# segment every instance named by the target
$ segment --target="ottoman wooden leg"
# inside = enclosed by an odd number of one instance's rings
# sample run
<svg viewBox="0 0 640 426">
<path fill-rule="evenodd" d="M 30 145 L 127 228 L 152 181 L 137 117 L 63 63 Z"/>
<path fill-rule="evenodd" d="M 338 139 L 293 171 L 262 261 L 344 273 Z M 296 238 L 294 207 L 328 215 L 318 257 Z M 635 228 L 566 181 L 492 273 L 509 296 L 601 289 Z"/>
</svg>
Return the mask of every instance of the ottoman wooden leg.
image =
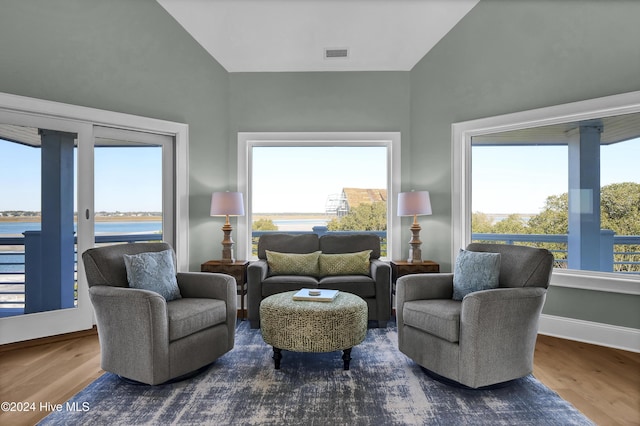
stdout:
<svg viewBox="0 0 640 426">
<path fill-rule="evenodd" d="M 273 353 L 274 353 L 272 357 L 274 360 L 274 366 L 276 370 L 279 370 L 280 368 L 280 362 L 282 358 L 282 356 L 281 349 L 274 347 L 273 348 Z"/>
<path fill-rule="evenodd" d="M 351 359 L 350 355 L 352 348 L 348 348 L 348 349 L 343 350 L 343 353 L 342 358 L 344 362 L 344 366 L 343 369 L 345 370 L 349 370 L 349 367 Z"/>
</svg>

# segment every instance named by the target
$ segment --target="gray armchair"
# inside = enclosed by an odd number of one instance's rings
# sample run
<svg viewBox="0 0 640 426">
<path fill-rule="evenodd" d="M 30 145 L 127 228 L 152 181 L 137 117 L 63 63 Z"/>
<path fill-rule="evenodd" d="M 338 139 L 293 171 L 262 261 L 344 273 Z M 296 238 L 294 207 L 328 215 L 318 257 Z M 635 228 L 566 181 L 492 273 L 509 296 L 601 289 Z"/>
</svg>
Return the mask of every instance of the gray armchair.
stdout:
<svg viewBox="0 0 640 426">
<path fill-rule="evenodd" d="M 88 282 L 90 298 L 95 311 L 101 350 L 101 369 L 128 379 L 152 385 L 159 384 L 191 373 L 211 363 L 234 347 L 236 316 L 236 284 L 234 279 L 228 275 L 196 272 L 177 273 L 177 282 L 182 298 L 167 302 L 163 296 L 152 291 L 129 287 L 124 259 L 124 254 L 131 255 L 146 252 L 158 252 L 172 249 L 168 243 L 137 243 L 114 245 L 90 249 L 84 252 L 82 256 Z"/>
<path fill-rule="evenodd" d="M 396 306 L 399 349 L 429 372 L 467 387 L 476 388 L 498 384 L 528 375 L 532 371 L 539 316 L 542 309 L 553 266 L 553 255 L 547 250 L 521 246 L 494 244 L 473 244 L 466 249 L 472 251 L 501 253 L 499 288 L 479 291 L 468 294 L 460 301 L 453 300 L 453 273 L 406 275 L 397 280 Z"/>
</svg>

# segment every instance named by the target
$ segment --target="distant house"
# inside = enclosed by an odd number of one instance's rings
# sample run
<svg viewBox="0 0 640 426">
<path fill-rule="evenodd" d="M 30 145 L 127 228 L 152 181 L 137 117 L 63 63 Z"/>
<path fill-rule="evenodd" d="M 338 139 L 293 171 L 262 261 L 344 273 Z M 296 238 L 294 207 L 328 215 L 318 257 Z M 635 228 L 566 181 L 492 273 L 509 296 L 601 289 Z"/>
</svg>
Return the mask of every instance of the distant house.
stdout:
<svg viewBox="0 0 640 426">
<path fill-rule="evenodd" d="M 354 208 L 362 204 L 372 204 L 376 202 L 387 202 L 387 189 L 350 188 L 343 188 L 341 194 L 333 194 L 328 197 L 325 208 L 325 213 L 338 216 L 343 216 L 349 213 L 350 209 Z"/>
</svg>

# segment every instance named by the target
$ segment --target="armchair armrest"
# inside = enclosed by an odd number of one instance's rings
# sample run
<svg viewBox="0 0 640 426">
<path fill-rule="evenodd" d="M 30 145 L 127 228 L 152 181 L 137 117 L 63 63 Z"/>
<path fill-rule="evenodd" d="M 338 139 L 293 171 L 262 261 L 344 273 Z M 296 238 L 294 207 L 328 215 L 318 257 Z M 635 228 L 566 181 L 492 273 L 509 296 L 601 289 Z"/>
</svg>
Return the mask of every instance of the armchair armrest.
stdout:
<svg viewBox="0 0 640 426">
<path fill-rule="evenodd" d="M 396 299 L 398 307 L 402 303 L 408 301 L 430 299 L 451 299 L 453 295 L 453 273 L 424 273 L 422 274 L 416 274 L 401 276 L 396 282 Z"/>
<path fill-rule="evenodd" d="M 207 298 L 223 300 L 226 306 L 226 324 L 235 324 L 237 316 L 237 284 L 234 278 L 230 275 L 219 273 L 195 272 L 183 272 L 177 274 L 177 280 L 180 291 L 183 298 Z M 230 335 L 231 346 L 232 348 L 234 336 Z"/>
<path fill-rule="evenodd" d="M 538 321 L 546 295 L 546 289 L 537 287 L 524 287 L 522 288 L 502 288 L 480 291 L 469 294 L 462 300 L 460 324 L 460 351 L 461 379 L 468 383 L 482 384 L 487 377 L 495 378 L 497 374 L 504 374 L 505 378 L 512 377 L 512 371 L 531 371 L 533 363 L 533 356 L 538 328 Z M 485 366 L 484 370 L 477 368 L 478 364 Z"/>
<path fill-rule="evenodd" d="M 129 288 L 105 286 L 98 286 L 89 287 L 89 294 L 96 316 L 101 348 L 102 368 L 108 371 L 121 371 L 124 376 L 138 380 L 152 380 L 147 376 L 141 377 L 140 374 L 169 375 L 168 367 L 157 362 L 152 373 L 148 365 L 153 365 L 153 360 L 164 359 L 168 356 L 169 344 L 167 308 L 165 299 L 157 293 L 151 291 Z"/>
<path fill-rule="evenodd" d="M 435 299 L 451 299 L 453 294 L 453 274 L 449 273 L 440 273 L 436 274 L 428 273 L 406 275 L 398 278 L 396 282 L 396 318 L 399 335 L 403 333 L 404 320 L 403 317 L 403 306 L 405 302 L 416 300 Z"/>
<path fill-rule="evenodd" d="M 235 304 L 235 297 L 237 292 L 235 279 L 228 274 L 201 272 L 179 272 L 177 275 L 177 281 L 182 297 L 191 298 L 210 298 L 224 300 L 233 300 Z"/>
</svg>

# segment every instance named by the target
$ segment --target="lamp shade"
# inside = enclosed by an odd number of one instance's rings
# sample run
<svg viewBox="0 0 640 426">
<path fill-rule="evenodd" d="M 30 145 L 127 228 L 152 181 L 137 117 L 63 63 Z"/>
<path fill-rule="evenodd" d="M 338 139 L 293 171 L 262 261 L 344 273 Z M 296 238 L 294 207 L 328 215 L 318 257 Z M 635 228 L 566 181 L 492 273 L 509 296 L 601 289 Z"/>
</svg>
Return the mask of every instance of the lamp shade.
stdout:
<svg viewBox="0 0 640 426">
<path fill-rule="evenodd" d="M 432 215 L 429 192 L 427 191 L 411 191 L 411 192 L 398 193 L 398 207 L 397 212 L 398 216 L 428 215 Z"/>
<path fill-rule="evenodd" d="M 243 196 L 241 192 L 233 192 L 228 191 L 224 192 L 215 192 L 212 194 L 210 214 L 212 216 L 224 216 L 228 215 L 237 216 L 242 216 L 246 213 L 244 211 Z"/>
</svg>

